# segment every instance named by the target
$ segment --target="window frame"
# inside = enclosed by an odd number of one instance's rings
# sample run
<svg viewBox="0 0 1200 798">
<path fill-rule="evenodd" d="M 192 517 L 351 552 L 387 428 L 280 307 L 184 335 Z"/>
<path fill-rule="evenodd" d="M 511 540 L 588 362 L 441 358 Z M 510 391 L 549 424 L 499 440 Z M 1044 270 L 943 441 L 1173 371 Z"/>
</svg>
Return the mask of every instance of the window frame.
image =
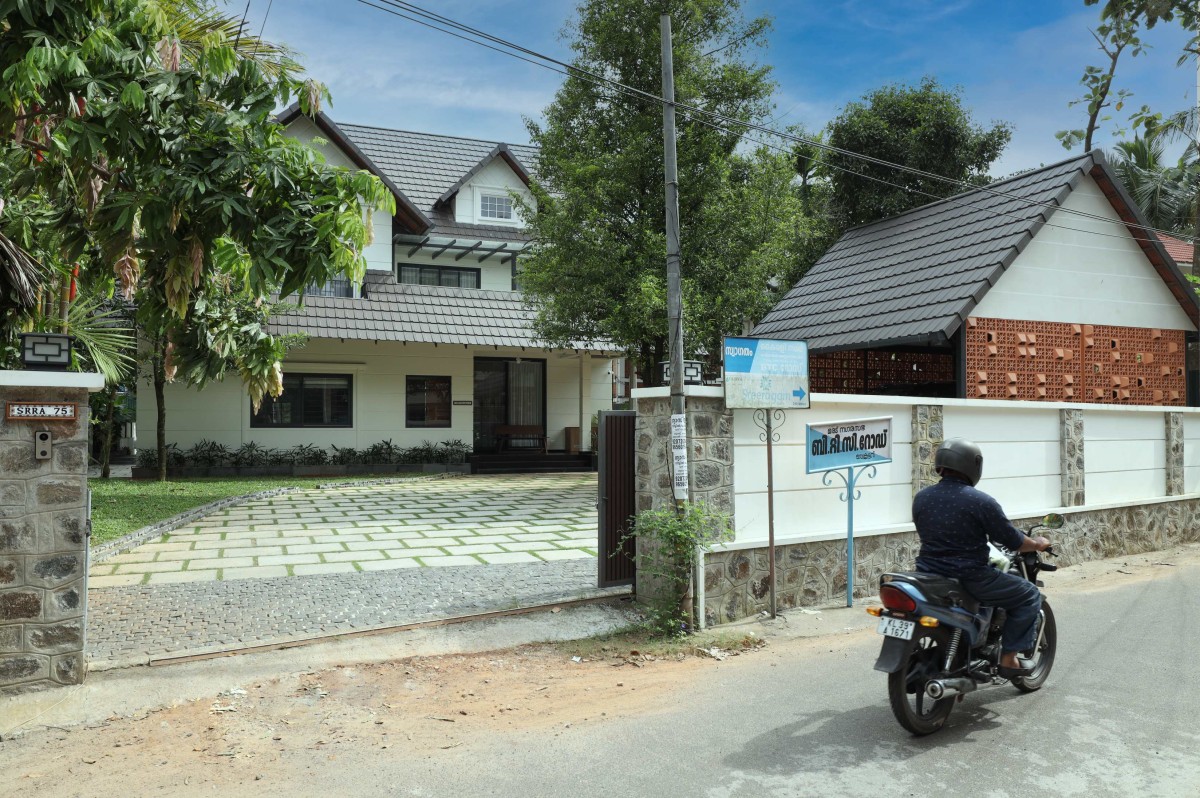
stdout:
<svg viewBox="0 0 1200 798">
<path fill-rule="evenodd" d="M 465 290 L 480 290 L 482 286 L 482 269 L 471 267 L 445 266 L 434 264 L 427 264 L 398 261 L 396 265 L 395 278 L 399 285 L 422 285 L 428 287 L 438 287 L 461 288 Z M 404 282 L 402 271 L 405 267 L 423 270 L 427 269 L 438 270 L 438 282 L 435 284 Z M 474 274 L 476 284 L 474 288 L 459 286 L 447 286 L 442 284 L 442 273 L 450 272 L 458 274 L 467 273 Z"/>
<path fill-rule="evenodd" d="M 251 405 L 249 424 L 250 429 L 354 429 L 354 401 L 355 397 L 354 382 L 355 375 L 350 373 L 306 372 L 285 373 L 284 380 L 299 379 L 300 409 L 298 422 L 286 424 L 263 423 L 256 418 L 259 414 L 254 412 Z M 304 420 L 304 382 L 311 378 L 343 378 L 347 381 L 346 424 L 307 424 Z M 260 414 L 268 401 L 273 403 L 278 400 L 271 397 L 264 397 Z"/>
<path fill-rule="evenodd" d="M 476 224 L 519 227 L 523 227 L 524 223 L 520 216 L 518 205 L 513 196 L 513 189 L 507 186 L 487 185 L 473 185 L 473 204 L 472 215 Z M 483 203 L 485 197 L 501 199 L 506 200 L 509 204 L 511 214 L 509 218 L 486 216 L 483 212 Z"/>
<path fill-rule="evenodd" d="M 453 424 L 453 378 L 449 375 L 407 374 L 405 378 L 405 387 L 404 420 L 406 429 L 450 429 Z M 414 422 L 410 415 L 410 407 L 409 398 L 412 391 L 412 384 L 414 380 L 428 381 L 433 380 L 444 380 L 446 385 L 445 421 L 428 422 L 428 418 L 418 422 Z M 425 416 L 428 417 L 429 404 L 427 400 L 424 405 Z M 428 387 L 423 387 L 423 391 L 427 396 L 429 392 Z"/>
</svg>

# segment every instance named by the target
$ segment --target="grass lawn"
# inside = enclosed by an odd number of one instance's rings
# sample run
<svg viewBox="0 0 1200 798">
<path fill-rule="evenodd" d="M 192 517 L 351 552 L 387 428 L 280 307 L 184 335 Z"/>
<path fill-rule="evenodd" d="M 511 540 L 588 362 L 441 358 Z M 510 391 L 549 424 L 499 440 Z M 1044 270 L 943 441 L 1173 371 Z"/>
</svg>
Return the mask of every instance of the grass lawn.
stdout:
<svg viewBox="0 0 1200 798">
<path fill-rule="evenodd" d="M 193 508 L 224 498 L 286 487 L 312 488 L 318 485 L 340 482 L 362 482 L 364 477 L 344 477 L 294 478 L 195 479 L 163 482 L 122 479 L 91 479 L 88 483 L 92 491 L 93 532 L 91 542 L 93 546 L 116 538 Z"/>
</svg>

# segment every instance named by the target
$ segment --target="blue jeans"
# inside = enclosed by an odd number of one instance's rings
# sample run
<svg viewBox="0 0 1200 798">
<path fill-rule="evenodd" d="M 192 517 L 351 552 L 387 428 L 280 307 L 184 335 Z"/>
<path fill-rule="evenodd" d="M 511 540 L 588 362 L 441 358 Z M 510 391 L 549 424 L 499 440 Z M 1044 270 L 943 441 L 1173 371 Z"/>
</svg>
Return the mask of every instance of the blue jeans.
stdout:
<svg viewBox="0 0 1200 798">
<path fill-rule="evenodd" d="M 1005 608 L 1007 616 L 1002 635 L 1002 651 L 1006 653 L 1026 651 L 1034 647 L 1036 623 L 1043 599 L 1036 586 L 1027 580 L 1013 574 L 1001 572 L 992 568 L 987 568 L 959 577 L 965 589 L 983 605 Z"/>
</svg>

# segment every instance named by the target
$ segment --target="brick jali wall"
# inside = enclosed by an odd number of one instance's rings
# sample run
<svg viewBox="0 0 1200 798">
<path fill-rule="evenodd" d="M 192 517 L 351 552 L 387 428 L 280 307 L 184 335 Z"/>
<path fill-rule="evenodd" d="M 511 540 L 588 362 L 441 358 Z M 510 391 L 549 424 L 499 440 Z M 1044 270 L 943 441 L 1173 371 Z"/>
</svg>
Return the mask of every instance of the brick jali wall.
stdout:
<svg viewBox="0 0 1200 798">
<path fill-rule="evenodd" d="M 55 685 L 80 683 L 84 676 L 87 540 L 86 529 L 88 395 L 85 389 L 0 387 L 0 694 Z M 14 401 L 78 402 L 80 419 L 73 422 L 19 422 L 3 420 L 5 402 Z M 37 429 L 49 429 L 54 435 L 51 460 L 35 460 L 33 437 Z"/>
<path fill-rule="evenodd" d="M 1040 401 L 1182 406 L 1186 398 L 1185 357 L 1185 335 L 1183 331 L 1080 324 L 1004 320 L 972 317 L 966 323 L 967 398 L 1009 399 Z"/>
<path fill-rule="evenodd" d="M 946 385 L 951 389 L 955 381 L 953 353 L 927 351 L 919 352 L 880 350 L 851 350 L 837 353 L 812 355 L 809 362 L 810 386 L 814 392 L 850 394 L 870 394 L 885 390 L 894 393 L 904 394 L 904 390 L 888 390 L 900 386 Z"/>
</svg>

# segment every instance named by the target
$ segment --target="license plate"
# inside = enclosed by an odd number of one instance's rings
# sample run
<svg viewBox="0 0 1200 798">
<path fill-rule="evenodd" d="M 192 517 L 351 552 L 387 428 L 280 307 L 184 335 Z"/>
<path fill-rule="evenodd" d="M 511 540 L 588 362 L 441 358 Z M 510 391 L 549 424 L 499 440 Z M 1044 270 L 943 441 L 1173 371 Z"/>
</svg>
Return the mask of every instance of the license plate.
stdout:
<svg viewBox="0 0 1200 798">
<path fill-rule="evenodd" d="M 915 622 L 888 617 L 881 617 L 877 630 L 882 635 L 908 640 L 912 638 Z"/>
</svg>

